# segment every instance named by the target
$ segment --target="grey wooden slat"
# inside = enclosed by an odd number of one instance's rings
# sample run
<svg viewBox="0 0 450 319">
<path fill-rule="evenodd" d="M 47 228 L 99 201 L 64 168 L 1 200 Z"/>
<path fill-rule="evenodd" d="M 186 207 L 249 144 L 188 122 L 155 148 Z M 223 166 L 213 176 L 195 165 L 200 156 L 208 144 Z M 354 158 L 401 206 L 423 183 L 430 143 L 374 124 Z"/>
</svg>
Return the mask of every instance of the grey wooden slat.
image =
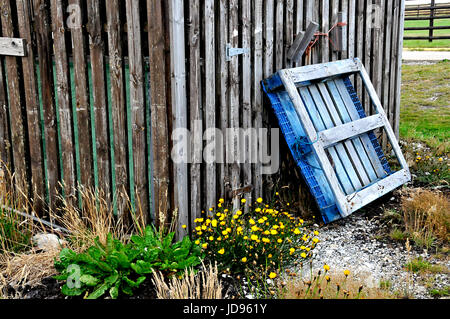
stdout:
<svg viewBox="0 0 450 319">
<path fill-rule="evenodd" d="M 82 23 L 77 24 L 75 22 L 71 27 L 71 32 L 73 47 L 73 57 L 75 84 L 75 90 L 76 110 L 78 126 L 79 151 L 80 157 L 80 171 L 81 179 L 77 182 L 87 188 L 94 186 L 93 173 L 93 166 L 91 124 L 88 81 L 87 60 L 87 53 L 85 45 L 85 32 L 83 28 Z M 81 9 L 81 0 L 70 0 L 68 5 L 74 5 Z M 83 11 L 79 10 L 76 14 L 81 14 L 78 18 L 81 23 L 83 19 Z"/>
<path fill-rule="evenodd" d="M 111 89 L 111 104 L 113 128 L 114 152 L 114 173 L 116 190 L 114 196 L 116 209 L 119 215 L 124 212 L 128 204 L 126 196 L 128 192 L 127 147 L 126 122 L 126 108 L 125 85 L 124 60 L 121 39 L 122 37 L 120 13 L 120 5 L 118 0 L 111 0 L 106 8 L 109 56 L 109 66 Z M 153 61 L 152 65 L 157 62 Z"/>
<path fill-rule="evenodd" d="M 140 36 L 141 32 L 140 17 L 140 9 L 139 4 L 134 1 L 126 0 L 126 7 L 127 32 L 128 38 L 128 53 L 130 76 L 130 102 L 133 130 L 133 156 L 134 182 L 136 191 L 137 207 L 143 215 L 145 220 L 149 217 L 148 178 L 146 160 L 147 156 L 146 143 L 145 97 L 144 88 L 144 79 L 142 53 L 142 40 Z"/>
<path fill-rule="evenodd" d="M 195 225 L 194 220 L 200 216 L 202 207 L 201 178 L 202 146 L 202 135 L 203 131 L 202 124 L 201 97 L 201 78 L 200 55 L 200 44 L 201 39 L 200 28 L 200 0 L 195 0 L 189 2 L 189 22 L 188 35 L 189 57 L 189 80 L 188 82 L 189 88 L 190 127 L 192 140 L 191 147 L 190 182 L 190 190 L 191 210 L 190 219 L 191 225 Z"/>
<path fill-rule="evenodd" d="M 398 43 L 397 39 L 398 35 L 399 27 L 398 23 L 399 19 L 400 0 L 394 0 L 393 3 L 393 13 L 392 11 L 393 19 L 392 31 L 391 44 L 391 48 L 389 78 L 389 84 L 390 82 L 389 91 L 389 98 L 388 102 L 389 106 L 389 116 L 390 122 L 393 129 L 395 126 L 395 94 L 396 72 L 396 68 L 398 57 Z"/>
<path fill-rule="evenodd" d="M 284 59 L 283 55 L 284 49 L 284 22 L 285 24 L 284 15 L 284 0 L 277 0 L 275 10 L 276 10 L 275 17 L 275 69 L 278 70 L 283 68 Z"/>
<path fill-rule="evenodd" d="M 6 84 L 9 101 L 10 124 L 12 148 L 13 162 L 13 173 L 14 175 L 17 198 L 21 203 L 23 199 L 20 191 L 27 197 L 29 190 L 26 162 L 25 135 L 25 125 L 22 110 L 23 101 L 20 90 L 20 72 L 16 56 L 5 56 L 5 65 L 7 80 Z M 7 37 L 14 37 L 14 27 L 10 0 L 4 0 L 0 4 L 2 34 Z"/>
<path fill-rule="evenodd" d="M 370 75 L 373 79 L 372 66 L 372 58 L 373 60 L 372 53 L 372 22 L 373 18 L 372 11 L 373 7 L 371 5 L 373 0 L 366 0 L 366 5 L 364 21 L 365 21 L 365 29 L 364 38 L 365 42 L 364 47 L 364 64 Z M 366 114 L 372 114 L 372 110 L 369 97 L 366 91 L 363 97 L 363 103 Z"/>
<path fill-rule="evenodd" d="M 75 190 L 75 173 L 74 152 L 72 120 L 71 89 L 69 76 L 68 59 L 66 49 L 64 21 L 64 14 L 61 2 L 56 0 L 52 0 L 51 5 L 52 25 L 54 44 L 54 50 L 56 79 L 57 83 L 55 83 L 57 91 L 60 130 L 62 164 L 63 180 L 62 178 L 65 200 L 69 203 L 74 203 L 76 191 Z"/>
<path fill-rule="evenodd" d="M 45 155 L 46 166 L 47 170 L 46 174 L 47 178 L 46 182 L 49 195 L 48 200 L 48 204 L 51 209 L 55 209 L 57 200 L 59 171 L 58 155 L 59 153 L 57 142 L 56 117 L 56 109 L 54 100 L 52 56 L 51 54 L 52 42 L 50 17 L 48 3 L 43 0 L 33 0 L 33 10 L 34 14 L 36 43 L 39 69 L 39 77 L 41 84 L 41 102 L 43 107 L 45 147 L 46 150 Z"/>
<path fill-rule="evenodd" d="M 229 43 L 228 30 L 228 19 L 229 15 L 228 8 L 228 0 L 220 0 L 219 5 L 219 13 L 218 20 L 219 27 L 217 31 L 218 35 L 217 35 L 219 51 L 218 56 L 218 68 L 220 72 L 218 75 L 218 88 L 220 108 L 220 127 L 223 133 L 229 126 L 229 98 L 228 85 L 229 63 L 226 59 L 226 44 Z M 221 183 L 219 183 L 220 187 L 220 196 L 225 199 L 226 196 L 226 191 L 230 189 L 231 185 L 230 174 L 230 168 L 224 159 L 227 157 L 228 145 L 226 139 L 222 140 L 224 145 L 222 149 L 222 162 L 219 166 L 219 175 Z M 202 89 L 200 85 L 198 89 Z M 198 146 L 202 149 L 202 145 Z"/>
<path fill-rule="evenodd" d="M 253 90 L 252 94 L 253 124 L 254 128 L 258 129 L 262 127 L 263 101 L 261 86 L 260 82 L 263 78 L 263 4 L 263 0 L 255 0 L 254 4 L 255 8 L 254 12 L 253 29 L 254 40 L 253 61 L 253 71 L 252 78 L 253 84 L 252 86 Z M 254 194 L 256 198 L 262 196 L 262 185 L 261 164 L 258 160 L 253 166 L 253 176 Z M 257 152 L 258 145 L 255 142 L 256 151 Z"/>
<path fill-rule="evenodd" d="M 94 105 L 95 131 L 98 180 L 97 191 L 101 192 L 109 203 L 110 201 L 110 173 L 108 127 L 106 114 L 108 113 L 107 108 L 104 50 L 104 42 L 102 36 L 102 25 L 100 19 L 100 4 L 99 0 L 89 0 L 87 3 L 88 25 L 89 44 L 90 50 L 90 58 L 92 77 L 92 92 Z"/>
<path fill-rule="evenodd" d="M 35 68 L 35 57 L 32 46 L 32 36 L 29 0 L 16 1 L 19 35 L 26 40 L 26 46 L 27 56 L 22 59 L 22 66 L 24 81 L 25 98 L 26 102 L 27 123 L 29 143 L 31 173 L 32 175 L 32 188 L 33 210 L 38 213 L 42 212 L 44 205 L 45 195 L 43 155 L 41 130 L 40 109 Z"/>
<path fill-rule="evenodd" d="M 330 0 L 323 0 L 322 3 L 322 19 L 321 28 L 322 32 L 326 32 L 329 30 L 330 26 L 329 24 Z M 321 45 L 321 62 L 328 62 L 329 60 L 329 54 L 330 50 L 329 41 L 326 37 L 322 42 Z"/>
<path fill-rule="evenodd" d="M 295 34 L 299 34 L 302 30 L 304 33 L 305 29 L 303 22 L 304 14 L 303 6 L 304 2 L 303 0 L 296 0 L 295 10 Z M 294 63 L 294 66 L 299 67 L 297 66 L 301 66 L 302 62 L 301 59 L 300 61 Z"/>
<path fill-rule="evenodd" d="M 399 123 L 400 119 L 401 87 L 401 78 L 402 74 L 401 70 L 402 62 L 403 35 L 404 31 L 405 6 L 405 0 L 400 0 L 400 8 L 399 13 L 400 15 L 398 23 L 399 24 L 399 28 L 397 40 L 397 62 L 395 92 L 395 101 L 394 108 L 395 106 L 394 118 L 394 122 L 393 129 L 397 138 L 399 138 Z"/>
<path fill-rule="evenodd" d="M 285 17 L 284 24 L 285 28 L 284 43 L 284 49 L 285 55 L 284 66 L 288 68 L 293 66 L 290 59 L 288 59 L 288 52 L 294 41 L 294 0 L 286 0 L 285 11 Z"/>
<path fill-rule="evenodd" d="M 169 1 L 170 35 L 170 44 L 172 49 L 170 54 L 171 64 L 171 88 L 172 108 L 173 128 L 178 129 L 187 128 L 187 112 L 185 66 L 185 55 L 184 18 L 184 1 Z M 177 212 L 178 216 L 178 222 L 176 232 L 178 238 L 184 237 L 187 233 L 187 229 L 182 228 L 183 224 L 187 225 L 189 221 L 188 209 L 189 205 L 188 190 L 188 173 L 187 162 L 174 163 L 174 172 L 173 176 L 174 188 L 174 208 Z M 180 154 L 183 158 L 187 149 L 181 149 L 185 152 Z"/>
<path fill-rule="evenodd" d="M 0 143 L 0 168 L 5 172 L 11 168 L 11 143 L 9 133 L 9 129 L 8 102 L 6 90 L 6 76 L 5 78 L 3 59 L 4 58 L 0 57 L 0 139 L 3 143 Z"/>
<path fill-rule="evenodd" d="M 238 129 L 240 126 L 240 85 L 239 60 L 235 57 L 233 57 L 229 65 L 230 89 L 230 96 L 229 100 L 230 106 L 230 115 L 229 126 L 234 129 Z M 233 48 L 239 46 L 239 1 L 235 0 L 229 0 L 229 40 Z M 232 152 L 233 163 L 231 163 L 231 187 L 233 191 L 239 188 L 241 184 L 240 165 L 238 164 L 239 152 L 239 147 L 238 142 L 234 137 L 229 146 L 228 150 Z M 233 199 L 233 208 L 237 209 L 239 202 L 239 198 L 235 197 Z"/>
<path fill-rule="evenodd" d="M 248 130 L 252 128 L 252 113 L 251 88 L 252 83 L 251 80 L 251 75 L 252 65 L 251 52 L 242 55 L 242 87 L 247 89 L 242 90 L 242 126 L 244 130 Z M 251 31 L 251 0 L 242 0 L 241 7 L 242 47 L 247 48 L 251 47 L 252 34 Z M 244 187 L 252 184 L 252 180 L 251 159 L 249 155 L 251 150 L 252 142 L 252 137 L 246 134 L 244 137 L 244 147 L 243 151 L 245 156 L 245 161 L 242 166 L 242 182 Z M 244 193 L 244 198 L 250 203 L 252 200 L 251 192 Z M 249 206 L 245 206 L 247 210 Z"/>
<path fill-rule="evenodd" d="M 204 10 L 205 60 L 204 59 L 205 75 L 205 130 L 216 128 L 215 117 L 216 86 L 215 81 L 215 34 L 214 30 L 215 22 L 215 16 L 214 12 L 215 8 L 214 4 L 214 0 L 206 0 Z M 205 179 L 206 187 L 206 204 L 208 208 L 214 206 L 216 202 L 216 168 L 215 163 L 206 163 Z M 237 67 L 237 57 L 233 57 L 231 63 Z M 232 41 L 232 46 L 237 47 L 237 41 Z M 234 33 L 237 29 L 237 26 L 231 28 Z M 232 39 L 238 39 L 238 35 L 234 35 Z"/>
</svg>

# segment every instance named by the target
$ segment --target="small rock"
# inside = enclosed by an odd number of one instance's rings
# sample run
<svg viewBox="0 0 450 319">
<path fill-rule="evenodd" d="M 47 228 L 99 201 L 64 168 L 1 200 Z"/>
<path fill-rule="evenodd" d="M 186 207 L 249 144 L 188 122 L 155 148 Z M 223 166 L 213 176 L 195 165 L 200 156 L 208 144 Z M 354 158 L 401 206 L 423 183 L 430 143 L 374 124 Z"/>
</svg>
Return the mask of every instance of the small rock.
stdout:
<svg viewBox="0 0 450 319">
<path fill-rule="evenodd" d="M 42 233 L 36 235 L 32 237 L 32 243 L 39 249 L 44 251 L 48 251 L 56 249 L 60 249 L 61 247 L 65 242 L 66 241 L 59 239 L 58 235 L 52 234 Z"/>
</svg>

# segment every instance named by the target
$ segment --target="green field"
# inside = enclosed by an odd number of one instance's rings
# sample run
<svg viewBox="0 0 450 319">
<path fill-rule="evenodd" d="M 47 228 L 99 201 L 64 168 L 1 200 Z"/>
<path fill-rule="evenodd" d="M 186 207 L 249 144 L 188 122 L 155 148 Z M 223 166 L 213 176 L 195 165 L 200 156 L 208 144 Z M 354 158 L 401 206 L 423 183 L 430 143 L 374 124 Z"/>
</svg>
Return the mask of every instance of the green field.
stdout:
<svg viewBox="0 0 450 319">
<path fill-rule="evenodd" d="M 418 48 L 422 49 L 427 48 L 443 48 L 450 49 L 450 39 L 445 40 L 433 40 L 431 43 L 427 40 L 404 40 L 404 48 Z M 424 27 L 429 26 L 429 21 L 425 20 L 406 20 L 405 23 L 405 27 Z M 427 30 L 404 30 L 404 36 L 429 36 L 429 31 Z M 438 19 L 434 21 L 434 26 L 450 26 L 450 19 Z M 450 28 L 445 30 L 434 30 L 433 35 L 439 36 L 450 35 Z"/>
<path fill-rule="evenodd" d="M 405 139 L 412 139 L 421 140 L 431 146 L 448 148 L 450 139 L 450 61 L 443 61 L 435 64 L 419 65 L 415 64 L 402 66 L 402 85 L 401 102 L 400 125 L 400 136 Z"/>
</svg>

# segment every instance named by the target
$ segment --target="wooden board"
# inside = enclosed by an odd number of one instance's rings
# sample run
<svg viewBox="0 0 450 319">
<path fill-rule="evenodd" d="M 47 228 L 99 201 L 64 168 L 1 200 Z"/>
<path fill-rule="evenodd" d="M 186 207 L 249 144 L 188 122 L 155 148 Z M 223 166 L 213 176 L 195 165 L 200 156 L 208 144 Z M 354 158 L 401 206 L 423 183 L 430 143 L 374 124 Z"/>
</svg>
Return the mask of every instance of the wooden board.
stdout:
<svg viewBox="0 0 450 319">
<path fill-rule="evenodd" d="M 281 70 L 277 73 L 294 106 L 311 148 L 318 160 L 320 167 L 324 174 L 335 199 L 335 204 L 343 217 L 347 216 L 367 204 L 406 182 L 410 180 L 410 173 L 407 165 L 374 87 L 364 67 L 358 58 L 344 60 L 290 69 Z M 378 128 L 384 129 L 402 169 L 394 173 L 383 171 L 384 167 L 381 162 L 381 158 L 376 149 L 375 141 L 368 141 L 372 136 L 372 131 Z M 359 75 L 363 86 L 369 98 L 369 103 L 374 105 L 375 115 L 366 117 L 358 100 L 359 110 L 346 87 L 342 79 L 352 73 Z M 354 115 L 359 113 L 359 119 Z"/>
<path fill-rule="evenodd" d="M 25 39 L 21 38 L 16 38 L 0 37 L 0 55 L 13 56 L 18 56 L 22 57 L 26 56 L 27 41 Z"/>
</svg>

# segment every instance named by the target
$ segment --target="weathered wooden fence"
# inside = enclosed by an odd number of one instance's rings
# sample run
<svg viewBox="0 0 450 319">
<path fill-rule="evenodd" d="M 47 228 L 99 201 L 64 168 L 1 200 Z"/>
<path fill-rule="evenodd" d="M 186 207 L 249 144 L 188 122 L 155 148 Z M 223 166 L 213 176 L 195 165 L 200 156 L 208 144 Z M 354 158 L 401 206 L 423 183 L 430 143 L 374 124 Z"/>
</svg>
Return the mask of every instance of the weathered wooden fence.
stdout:
<svg viewBox="0 0 450 319">
<path fill-rule="evenodd" d="M 381 99 L 394 131 L 398 133 L 399 122 L 401 54 L 404 12 L 404 0 L 128 0 L 63 0 L 1 0 L 1 37 L 26 39 L 26 56 L 0 55 L 0 155 L 3 162 L 14 171 L 17 181 L 34 201 L 37 210 L 57 205 L 57 193 L 62 192 L 67 200 L 80 201 L 77 185 L 93 187 L 103 192 L 118 213 L 127 207 L 127 193 L 132 204 L 152 220 L 158 220 L 159 214 L 177 210 L 180 226 L 195 218 L 204 209 L 214 205 L 219 197 L 244 197 L 249 200 L 263 193 L 265 183 L 270 177 L 261 175 L 261 163 L 206 163 L 201 161 L 202 151 L 210 136 L 191 145 L 194 156 L 192 164 L 171 161 L 172 133 L 177 128 L 197 129 L 201 135 L 209 128 L 259 128 L 268 126 L 271 116 L 264 104 L 260 81 L 281 68 L 294 66 L 287 58 L 287 53 L 298 32 L 304 31 L 311 21 L 318 23 L 320 32 L 325 33 L 338 22 L 344 22 L 343 51 L 333 51 L 333 44 L 324 35 L 298 65 L 330 61 L 350 57 L 359 57 L 363 62 Z M 357 82 L 356 87 L 366 108 L 369 109 L 369 99 Z M 236 48 L 241 48 L 242 54 L 234 55 Z M 224 154 L 229 145 L 224 141 Z"/>
</svg>

